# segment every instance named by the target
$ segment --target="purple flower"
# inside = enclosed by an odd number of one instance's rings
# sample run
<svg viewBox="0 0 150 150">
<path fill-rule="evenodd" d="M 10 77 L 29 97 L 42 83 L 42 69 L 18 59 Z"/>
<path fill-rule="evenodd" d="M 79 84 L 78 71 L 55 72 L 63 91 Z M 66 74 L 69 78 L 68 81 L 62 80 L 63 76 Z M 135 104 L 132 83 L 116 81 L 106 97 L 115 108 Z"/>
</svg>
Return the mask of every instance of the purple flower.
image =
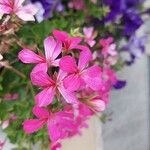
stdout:
<svg viewBox="0 0 150 150">
<path fill-rule="evenodd" d="M 139 5 L 145 0 L 118 0 L 116 4 L 116 0 L 104 0 L 104 4 L 110 8 L 110 12 L 104 19 L 105 22 L 116 22 L 117 19 L 120 15 L 121 19 L 121 20 L 124 26 L 123 33 L 125 35 L 131 36 L 143 23 L 143 19 L 142 21 L 140 14 L 141 15 L 139 11 L 138 10 L 138 5 Z"/>
<path fill-rule="evenodd" d="M 49 18 L 53 17 L 53 12 L 55 11 L 59 12 L 63 11 L 64 8 L 61 2 L 61 0 L 31 0 L 33 3 L 38 2 L 40 2 L 42 5 L 44 9 L 45 10 L 43 16 L 44 14 L 44 18 Z"/>
<path fill-rule="evenodd" d="M 132 35 L 129 40 L 127 44 L 128 45 L 125 45 L 122 49 L 130 54 L 130 60 L 125 62 L 129 65 L 130 65 L 134 63 L 135 59 L 141 57 L 145 50 L 145 45 L 147 38 L 147 37 L 148 36 L 144 35 L 140 37 L 135 36 L 137 35 Z"/>
<path fill-rule="evenodd" d="M 126 1 L 126 5 L 128 8 L 135 7 L 136 7 L 145 1 L 146 0 L 124 0 Z"/>
<path fill-rule="evenodd" d="M 129 35 L 134 34 L 137 29 L 143 24 L 143 21 L 138 13 L 135 9 L 130 9 L 128 10 L 124 13 L 123 18 L 122 17 L 125 26 L 124 29 L 123 33 L 125 34 L 123 35 Z"/>
<path fill-rule="evenodd" d="M 121 89 L 125 87 L 127 82 L 124 80 L 117 80 L 117 82 L 115 83 L 116 84 L 112 86 L 116 89 Z"/>
<path fill-rule="evenodd" d="M 114 0 L 104 0 L 104 4 L 107 6 L 109 6 L 110 12 L 106 17 L 104 20 L 107 21 L 115 21 L 118 15 L 122 14 L 124 9 L 125 9 L 125 5 L 124 0 L 118 0 L 117 2 Z"/>
</svg>

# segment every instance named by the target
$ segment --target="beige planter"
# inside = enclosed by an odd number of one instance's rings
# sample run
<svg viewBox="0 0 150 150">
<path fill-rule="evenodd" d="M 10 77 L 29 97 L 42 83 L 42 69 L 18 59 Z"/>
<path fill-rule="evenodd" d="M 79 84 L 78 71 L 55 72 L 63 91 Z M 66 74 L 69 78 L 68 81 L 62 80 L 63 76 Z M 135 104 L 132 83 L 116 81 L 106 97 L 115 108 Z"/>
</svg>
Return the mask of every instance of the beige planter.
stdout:
<svg viewBox="0 0 150 150">
<path fill-rule="evenodd" d="M 82 130 L 82 136 L 78 136 L 74 137 L 71 139 L 66 139 L 62 144 L 62 150 L 102 150 L 102 145 L 101 128 L 101 124 L 100 120 L 96 117 L 94 117 L 88 121 L 89 128 L 85 129 Z M 7 143 L 5 145 L 3 150 L 11 150 L 14 146 L 7 141 Z M 2 134 L 1 130 L 0 133 L 0 139 L 4 139 L 5 138 L 5 134 Z M 37 147 L 39 146 L 35 146 L 33 149 L 33 150 L 37 150 L 38 149 Z"/>
<path fill-rule="evenodd" d="M 83 129 L 82 134 L 82 136 L 78 136 L 71 138 L 73 139 L 68 139 L 62 143 L 63 148 L 61 149 L 64 150 L 102 150 L 102 145 L 101 128 L 101 124 L 100 120 L 96 117 L 93 117 L 89 122 L 89 128 L 87 129 Z"/>
</svg>

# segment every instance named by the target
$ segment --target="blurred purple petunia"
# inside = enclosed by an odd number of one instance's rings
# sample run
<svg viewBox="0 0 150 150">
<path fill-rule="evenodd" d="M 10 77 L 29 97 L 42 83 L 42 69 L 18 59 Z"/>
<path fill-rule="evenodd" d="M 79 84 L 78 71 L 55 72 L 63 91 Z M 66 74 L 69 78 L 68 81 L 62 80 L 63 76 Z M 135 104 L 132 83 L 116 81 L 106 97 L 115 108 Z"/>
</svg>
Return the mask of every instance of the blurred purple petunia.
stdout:
<svg viewBox="0 0 150 150">
<path fill-rule="evenodd" d="M 112 86 L 116 89 L 121 89 L 125 87 L 127 83 L 125 80 L 117 80 L 116 84 Z"/>
<path fill-rule="evenodd" d="M 44 9 L 44 14 L 43 15 L 45 19 L 53 17 L 53 15 L 54 11 L 59 12 L 63 11 L 64 10 L 64 6 L 62 5 L 61 0 L 30 0 L 34 3 L 38 2 L 41 3 Z"/>
<path fill-rule="evenodd" d="M 104 4 L 110 8 L 110 12 L 108 14 L 104 19 L 105 22 L 116 22 L 118 17 L 120 16 L 123 24 L 124 24 L 123 34 L 129 36 L 133 34 L 143 23 L 140 12 L 138 10 L 138 5 L 145 1 L 143 0 L 118 0 L 116 4 L 116 1 L 114 0 L 104 0 Z"/>
<path fill-rule="evenodd" d="M 126 61 L 128 65 L 130 65 L 134 63 L 135 59 L 141 57 L 145 50 L 145 44 L 147 40 L 147 36 L 145 35 L 144 35 L 140 37 L 135 36 L 137 35 L 132 35 L 129 40 L 128 44 L 123 47 L 122 49 L 126 51 L 130 54 L 130 60 L 128 61 Z"/>
</svg>

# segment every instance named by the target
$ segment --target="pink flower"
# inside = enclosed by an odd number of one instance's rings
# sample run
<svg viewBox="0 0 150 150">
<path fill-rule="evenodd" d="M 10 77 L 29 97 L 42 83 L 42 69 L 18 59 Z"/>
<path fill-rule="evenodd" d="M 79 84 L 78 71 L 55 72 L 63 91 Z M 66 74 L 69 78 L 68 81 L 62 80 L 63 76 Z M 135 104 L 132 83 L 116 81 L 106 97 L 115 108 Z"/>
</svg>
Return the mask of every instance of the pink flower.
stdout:
<svg viewBox="0 0 150 150">
<path fill-rule="evenodd" d="M 10 101 L 11 100 L 15 100 L 19 98 L 19 94 L 18 93 L 14 93 L 12 94 L 8 93 L 4 95 L 4 99 Z"/>
<path fill-rule="evenodd" d="M 112 44 L 113 40 L 113 39 L 114 38 L 110 37 L 106 39 L 101 39 L 99 42 L 102 47 L 102 53 L 104 56 L 105 57 L 109 56 L 108 55 L 112 56 L 116 56 L 117 54 L 116 48 L 116 44 Z"/>
<path fill-rule="evenodd" d="M 5 129 L 9 126 L 10 122 L 10 119 L 6 119 L 8 120 L 3 121 L 2 126 L 3 131 Z"/>
<path fill-rule="evenodd" d="M 79 99 L 81 99 L 81 101 L 83 104 L 84 105 L 90 109 L 90 111 L 92 111 L 94 112 L 90 114 L 92 114 L 96 112 L 101 112 L 105 110 L 106 106 L 105 99 L 103 99 L 102 93 L 98 91 L 93 91 L 93 90 L 89 88 L 85 88 L 81 90 L 79 94 Z M 89 112 L 88 110 L 87 108 L 87 112 Z"/>
<path fill-rule="evenodd" d="M 0 141 L 0 150 L 2 150 L 6 142 L 7 141 Z"/>
<path fill-rule="evenodd" d="M 63 44 L 63 50 L 68 53 L 70 50 L 75 49 L 76 49 L 77 46 L 79 46 L 79 42 L 80 43 L 82 39 L 79 37 L 70 37 L 68 34 L 68 33 L 62 31 L 56 30 L 54 30 L 53 33 L 54 37 L 58 40 L 60 40 Z"/>
<path fill-rule="evenodd" d="M 17 118 L 18 118 L 15 114 L 11 113 L 8 115 L 10 116 L 10 120 L 13 121 L 17 120 Z"/>
<path fill-rule="evenodd" d="M 60 67 L 63 71 L 68 73 L 68 75 L 64 80 L 64 87 L 69 90 L 71 91 L 75 91 L 79 89 L 81 86 L 85 85 L 85 84 L 91 88 L 91 89 L 96 90 L 100 89 L 101 85 L 101 68 L 95 65 L 91 67 L 87 67 L 91 59 L 92 59 L 91 54 L 89 50 L 85 50 L 87 51 L 81 51 L 79 58 L 78 65 L 79 66 L 77 66 L 75 58 L 74 58 L 70 56 L 66 56 L 61 59 L 60 63 Z"/>
<path fill-rule="evenodd" d="M 109 68 L 105 68 L 103 71 L 102 75 L 103 81 L 103 85 L 101 89 L 100 93 L 103 92 L 101 93 L 109 92 L 110 91 L 112 87 L 117 81 L 116 73 L 111 69 Z"/>
<path fill-rule="evenodd" d="M 62 145 L 59 143 L 51 143 L 50 148 L 50 150 L 61 150 Z"/>
<path fill-rule="evenodd" d="M 85 4 L 83 0 L 73 0 L 69 2 L 68 5 L 69 8 L 79 10 L 83 10 L 85 6 Z"/>
<path fill-rule="evenodd" d="M 75 127 L 73 122 L 73 114 L 65 111 L 61 111 L 54 113 L 50 112 L 52 111 L 47 111 L 46 109 L 39 107 L 35 106 L 33 109 L 33 114 L 38 118 L 36 119 L 31 119 L 24 121 L 23 126 L 24 131 L 29 134 L 33 133 L 37 131 L 42 128 L 46 123 L 48 128 L 48 133 L 50 140 L 54 143 L 61 139 L 66 138 L 69 131 L 70 131 Z"/>
<path fill-rule="evenodd" d="M 92 99 L 86 104 L 90 105 L 88 106 L 92 108 L 91 109 L 95 110 L 93 111 L 101 112 L 105 110 L 106 106 L 105 102 L 99 97 L 96 97 Z"/>
<path fill-rule="evenodd" d="M 38 55 L 31 50 L 27 49 L 22 49 L 24 50 L 20 51 L 18 56 L 20 60 L 24 63 L 39 64 L 36 68 L 35 70 L 43 70 L 47 71 L 49 65 L 50 66 L 58 66 L 59 64 L 59 60 L 61 59 L 57 59 L 57 58 L 61 52 L 62 50 L 62 43 L 59 41 L 55 41 L 53 37 L 51 36 L 50 36 L 44 40 L 45 56 L 44 58 L 44 56 L 39 54 L 40 55 Z"/>
<path fill-rule="evenodd" d="M 32 21 L 36 20 L 34 18 L 34 16 L 37 12 L 38 11 L 34 5 L 30 4 L 26 5 L 27 6 L 22 6 L 22 5 L 25 0 L 0 0 L 0 13 L 3 14 L 15 14 L 21 19 L 25 21 Z"/>
<path fill-rule="evenodd" d="M 51 79 L 47 73 L 42 71 L 38 71 L 40 72 L 32 72 L 31 75 L 31 79 L 33 84 L 42 88 L 43 89 L 40 93 L 36 95 L 35 99 L 38 106 L 43 107 L 41 106 L 45 106 L 49 105 L 53 100 L 55 95 L 56 96 L 59 97 L 60 93 L 63 97 L 67 103 L 77 103 L 78 101 L 76 97 L 75 93 L 71 92 L 64 88 L 63 83 L 64 82 L 62 82 L 66 74 L 61 71 L 59 71 L 58 75 L 56 74 L 54 75 L 54 79 Z"/>
<path fill-rule="evenodd" d="M 78 134 L 79 135 L 81 135 L 81 129 L 84 128 L 88 128 L 88 124 L 86 123 L 87 119 L 89 119 L 93 114 L 93 113 L 87 106 L 82 103 L 79 102 L 78 104 L 73 104 L 75 105 L 69 106 L 67 107 L 66 105 L 65 109 L 66 111 L 74 114 L 74 121 L 75 127 L 73 128 L 72 129 L 68 134 L 69 139 L 70 138 Z"/>
<path fill-rule="evenodd" d="M 97 36 L 96 35 L 94 31 L 94 28 L 92 27 L 84 27 L 83 30 L 83 32 L 85 36 L 84 41 L 91 47 L 93 47 L 95 45 L 96 41 L 93 39 Z"/>
<path fill-rule="evenodd" d="M 12 122 L 16 120 L 17 120 L 17 116 L 15 114 L 11 113 L 9 114 L 9 118 L 6 120 L 2 122 L 2 129 L 6 129 L 10 124 Z"/>
</svg>

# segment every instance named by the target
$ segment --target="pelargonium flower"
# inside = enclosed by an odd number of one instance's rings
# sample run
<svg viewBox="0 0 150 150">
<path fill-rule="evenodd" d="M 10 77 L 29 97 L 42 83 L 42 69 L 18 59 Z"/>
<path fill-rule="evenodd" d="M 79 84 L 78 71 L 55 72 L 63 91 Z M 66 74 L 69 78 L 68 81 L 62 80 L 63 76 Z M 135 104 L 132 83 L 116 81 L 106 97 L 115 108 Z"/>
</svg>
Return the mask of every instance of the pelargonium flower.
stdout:
<svg viewBox="0 0 150 150">
<path fill-rule="evenodd" d="M 45 56 L 44 56 L 40 54 L 39 55 L 34 52 L 31 50 L 27 49 L 23 49 L 23 50 L 19 52 L 18 56 L 20 60 L 24 63 L 31 64 L 29 63 L 34 64 L 38 64 L 40 65 L 36 67 L 39 68 L 43 69 L 44 66 L 45 70 L 47 70 L 49 66 L 58 66 L 59 64 L 59 60 L 61 59 L 57 59 L 57 58 L 61 52 L 62 50 L 62 43 L 59 41 L 55 41 L 55 39 L 51 36 L 50 36 L 44 40 L 44 44 Z"/>
<path fill-rule="evenodd" d="M 40 54 L 39 55 L 32 51 L 27 49 L 22 50 L 19 54 L 19 59 L 25 63 L 30 63 L 39 64 L 31 71 L 31 80 L 34 85 L 43 89 L 35 97 L 36 106 L 33 109 L 33 114 L 38 118 L 26 120 L 23 124 L 23 127 L 26 133 L 32 133 L 37 131 L 47 124 L 49 137 L 52 142 L 50 146 L 50 150 L 56 150 L 61 148 L 60 140 L 71 137 L 77 134 L 81 135 L 81 128 L 88 128 L 87 120 L 97 112 L 104 111 L 106 107 L 110 93 L 111 88 L 116 84 L 117 80 L 115 72 L 111 68 L 110 70 L 110 65 L 105 65 L 105 60 L 110 56 L 112 57 L 117 55 L 115 48 L 115 45 L 112 38 L 104 39 L 101 40 L 100 43 L 102 47 L 102 58 L 104 63 L 102 67 L 96 65 L 92 65 L 98 60 L 92 59 L 92 53 L 88 47 L 80 44 L 83 38 L 77 37 L 70 37 L 68 33 L 54 29 L 53 34 L 55 38 L 51 37 L 46 38 L 44 42 L 45 52 L 46 57 Z M 89 45 L 93 46 L 93 41 L 94 41 L 92 28 L 88 31 L 86 41 Z M 53 104 L 53 100 L 55 100 Z"/>
<path fill-rule="evenodd" d="M 92 59 L 91 54 L 89 50 L 85 51 L 81 51 L 79 58 L 78 65 L 79 66 L 77 66 L 75 58 L 74 58 L 70 56 L 66 56 L 61 59 L 60 63 L 60 67 L 64 72 L 68 73 L 68 75 L 64 80 L 64 87 L 69 90 L 71 91 L 75 91 L 79 89 L 82 86 L 86 84 L 88 86 L 94 90 L 97 90 L 101 88 L 101 68 L 95 65 L 91 67 L 87 67 L 87 66 L 91 59 Z"/>
<path fill-rule="evenodd" d="M 116 50 L 116 45 L 117 44 L 113 43 L 113 38 L 111 37 L 107 37 L 109 38 L 101 39 L 100 38 L 99 43 L 102 48 L 101 50 L 98 50 L 93 53 L 93 56 L 95 60 L 98 60 L 103 58 L 103 62 L 104 66 L 112 66 L 116 64 L 118 60 L 118 52 Z"/>
<path fill-rule="evenodd" d="M 113 42 L 113 38 L 111 37 L 106 38 L 108 39 L 101 39 L 99 42 L 102 47 L 102 54 L 105 58 L 109 55 L 112 56 L 116 56 L 117 54 L 116 48 L 116 44 L 112 43 Z"/>
<path fill-rule="evenodd" d="M 82 38 L 78 37 L 70 37 L 68 33 L 66 32 L 61 31 L 57 30 L 55 30 L 54 29 L 53 34 L 55 38 L 63 43 L 63 50 L 68 53 L 70 50 L 78 48 L 76 47 L 79 46 L 80 41 L 81 43 Z"/>
<path fill-rule="evenodd" d="M 94 40 L 96 36 L 96 32 L 94 32 L 94 28 L 92 27 L 84 27 L 83 29 L 84 37 L 85 35 L 84 40 L 90 47 L 93 47 L 95 45 L 96 41 Z"/>
<path fill-rule="evenodd" d="M 0 141 L 0 150 L 2 150 L 6 142 L 6 140 L 4 141 Z"/>
<path fill-rule="evenodd" d="M 37 72 L 39 71 L 34 72 L 34 70 L 31 74 L 31 80 L 33 84 L 42 88 L 43 89 L 40 93 L 36 95 L 35 99 L 38 106 L 43 107 L 41 106 L 45 106 L 49 105 L 53 100 L 55 95 L 56 96 L 59 97 L 60 93 L 61 94 L 67 103 L 77 103 L 78 101 L 76 96 L 75 93 L 72 92 L 64 88 L 63 84 L 63 80 L 66 74 L 64 73 L 60 70 L 58 74 L 54 74 L 53 79 L 51 78 L 50 77 L 46 72 L 42 71 Z"/>
<path fill-rule="evenodd" d="M 92 110 L 99 112 L 101 112 L 105 110 L 106 106 L 105 102 L 103 100 L 102 101 L 100 97 L 96 97 L 92 99 L 87 102 L 87 106 L 88 104 L 90 108 L 91 107 Z"/>
<path fill-rule="evenodd" d="M 67 138 L 68 134 L 68 132 L 75 128 L 74 122 L 74 118 L 73 113 L 68 112 L 66 111 L 62 111 L 56 112 L 54 113 L 49 110 L 49 111 L 44 108 L 43 108 L 36 106 L 33 109 L 33 113 L 37 118 L 38 119 L 33 119 L 25 120 L 23 124 L 23 128 L 26 133 L 30 134 L 36 132 L 40 129 L 46 124 L 47 124 L 48 132 L 49 137 L 52 142 L 53 143 L 54 143 L 61 139 Z"/>
<path fill-rule="evenodd" d="M 80 90 L 79 96 L 80 94 L 79 100 L 80 98 L 81 104 L 82 102 L 84 106 L 85 105 L 86 108 L 89 108 L 87 109 L 88 113 L 85 114 L 88 114 L 89 112 L 89 116 L 91 113 L 91 115 L 96 112 L 100 112 L 104 111 L 106 107 L 106 103 L 105 100 L 102 99 L 101 93 L 98 92 L 100 91 L 93 91 L 92 89 L 88 88 L 84 88 L 81 92 Z M 88 109 L 92 110 L 90 111 L 90 113 Z"/>
<path fill-rule="evenodd" d="M 68 138 L 70 138 L 78 134 L 79 135 L 83 134 L 81 132 L 82 127 L 83 128 L 88 128 L 87 120 L 94 114 L 87 106 L 87 105 L 84 104 L 80 102 L 78 104 L 68 105 L 65 106 L 65 111 L 70 112 L 68 113 L 73 113 L 74 117 L 74 123 L 75 127 L 70 130 L 70 132 L 68 132 Z"/>
<path fill-rule="evenodd" d="M 38 10 L 37 9 L 34 5 L 30 4 L 24 6 L 22 5 L 25 0 L 0 0 L 0 14 L 11 14 L 11 15 L 15 14 L 21 19 L 25 21 L 32 21 L 36 20 L 34 19 L 34 15 L 36 14 Z"/>
<path fill-rule="evenodd" d="M 32 111 L 33 113 L 37 118 L 38 119 L 29 119 L 24 121 L 23 126 L 24 131 L 28 134 L 30 134 L 36 132 L 40 129 L 46 124 L 47 124 L 48 132 L 49 137 L 51 141 L 52 142 L 50 146 L 52 150 L 57 150 L 57 148 L 61 149 L 61 144 L 59 143 L 62 139 L 67 138 L 69 138 L 75 135 L 80 134 L 81 136 L 81 131 L 80 133 L 81 128 L 86 128 L 89 126 L 86 124 L 86 120 L 94 114 L 83 104 L 81 103 L 75 108 L 74 108 L 70 105 L 66 105 L 63 110 L 61 110 L 58 112 L 51 112 L 50 108 L 48 111 L 47 109 L 36 106 L 34 107 Z M 77 113 L 74 113 L 74 109 L 76 109 Z"/>
</svg>

